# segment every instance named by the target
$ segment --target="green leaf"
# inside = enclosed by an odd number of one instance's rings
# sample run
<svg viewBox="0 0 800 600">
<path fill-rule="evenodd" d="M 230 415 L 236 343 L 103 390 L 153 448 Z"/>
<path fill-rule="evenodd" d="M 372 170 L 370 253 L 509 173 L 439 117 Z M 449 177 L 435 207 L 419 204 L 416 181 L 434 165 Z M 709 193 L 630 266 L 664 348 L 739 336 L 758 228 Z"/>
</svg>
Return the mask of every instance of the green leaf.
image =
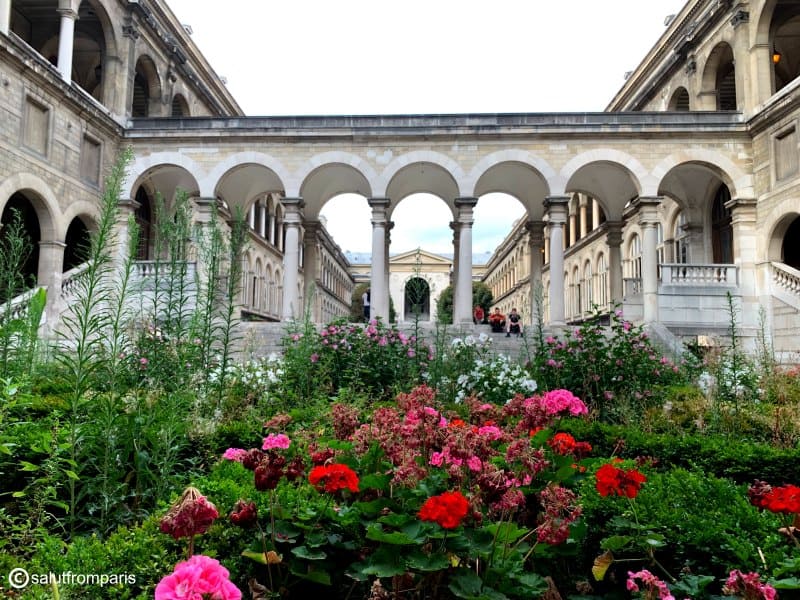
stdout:
<svg viewBox="0 0 800 600">
<path fill-rule="evenodd" d="M 400 555 L 395 549 L 387 548 L 379 548 L 366 562 L 359 565 L 355 565 L 355 569 L 364 575 L 382 578 L 391 577 L 404 574 L 407 570 L 405 562 Z"/>
<path fill-rule="evenodd" d="M 260 564 L 267 565 L 267 561 L 266 554 L 262 552 L 244 551 L 241 554 L 242 557 L 248 558 Z"/>
<path fill-rule="evenodd" d="M 496 537 L 497 543 L 502 544 L 510 544 L 516 541 L 521 537 L 528 533 L 528 529 L 518 527 L 515 523 L 505 522 L 495 523 L 487 525 L 483 528 L 491 534 L 494 539 Z"/>
<path fill-rule="evenodd" d="M 623 548 L 631 542 L 633 538 L 630 536 L 626 536 L 618 535 L 616 536 L 612 536 L 602 541 L 600 545 L 603 550 L 616 551 Z"/>
<path fill-rule="evenodd" d="M 662 547 L 666 545 L 664 538 L 664 536 L 660 534 L 651 533 L 644 539 L 645 543 L 652 547 Z"/>
<path fill-rule="evenodd" d="M 779 589 L 800 589 L 800 578 L 796 577 L 791 577 L 778 580 L 774 580 L 769 582 L 774 588 Z"/>
<path fill-rule="evenodd" d="M 413 545 L 418 543 L 418 541 L 403 532 L 384 532 L 381 524 L 378 523 L 368 526 L 366 535 L 367 539 L 393 545 Z"/>
<path fill-rule="evenodd" d="M 389 492 L 391 478 L 389 475 L 375 474 L 367 474 L 359 479 L 359 482 L 361 490 L 372 489 Z"/>
<path fill-rule="evenodd" d="M 74 471 L 70 470 L 64 470 L 64 472 L 67 476 L 68 478 L 72 480 L 77 481 L 79 480 L 79 476 Z"/>
<path fill-rule="evenodd" d="M 23 471 L 30 472 L 34 472 L 39 470 L 39 466 L 36 465 L 27 461 L 20 461 L 21 469 Z"/>
<path fill-rule="evenodd" d="M 548 589 L 549 585 L 545 578 L 538 574 L 532 573 L 524 573 L 514 578 L 518 583 L 525 587 L 525 596 L 537 597 L 543 594 Z"/>
<path fill-rule="evenodd" d="M 429 572 L 444 570 L 450 567 L 450 561 L 448 556 L 444 553 L 426 554 L 420 550 L 414 550 L 406 559 L 406 566 L 410 569 L 418 571 Z"/>
<path fill-rule="evenodd" d="M 308 547 L 304 546 L 297 546 L 299 547 L 292 548 L 291 552 L 296 556 L 303 559 L 310 560 L 321 560 L 326 558 L 327 554 L 323 550 L 311 551 Z"/>
</svg>

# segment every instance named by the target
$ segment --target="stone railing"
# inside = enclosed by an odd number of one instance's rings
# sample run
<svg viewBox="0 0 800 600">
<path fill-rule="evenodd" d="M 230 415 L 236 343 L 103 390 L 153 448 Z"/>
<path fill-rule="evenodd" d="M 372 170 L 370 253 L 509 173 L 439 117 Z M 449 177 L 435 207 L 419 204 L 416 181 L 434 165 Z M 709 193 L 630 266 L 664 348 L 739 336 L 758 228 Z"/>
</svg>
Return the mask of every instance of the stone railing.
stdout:
<svg viewBox="0 0 800 600">
<path fill-rule="evenodd" d="M 62 273 L 60 299 L 64 307 L 71 305 L 71 300 L 75 298 L 76 292 L 80 282 L 80 278 L 87 270 L 89 266 L 87 262 Z"/>
<path fill-rule="evenodd" d="M 771 278 L 774 286 L 786 292 L 800 300 L 800 271 L 781 263 L 771 262 L 770 264 Z"/>
<path fill-rule="evenodd" d="M 667 285 L 694 286 L 715 286 L 719 285 L 730 286 L 738 285 L 738 266 L 730 264 L 691 264 L 673 263 L 673 264 L 660 264 L 660 279 L 662 284 Z"/>
<path fill-rule="evenodd" d="M 36 287 L 18 295 L 0 307 L 0 320 L 8 319 L 13 320 L 23 317 L 29 306 L 31 298 L 36 294 L 41 287 Z"/>
</svg>

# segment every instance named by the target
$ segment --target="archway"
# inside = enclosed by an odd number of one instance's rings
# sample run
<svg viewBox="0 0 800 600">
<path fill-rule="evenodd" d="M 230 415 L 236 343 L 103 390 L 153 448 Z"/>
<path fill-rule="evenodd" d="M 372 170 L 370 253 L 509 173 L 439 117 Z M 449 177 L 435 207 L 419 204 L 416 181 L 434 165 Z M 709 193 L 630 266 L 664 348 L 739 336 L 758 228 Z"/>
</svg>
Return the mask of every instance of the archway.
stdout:
<svg viewBox="0 0 800 600">
<path fill-rule="evenodd" d="M 138 204 L 135 213 L 135 220 L 138 227 L 139 240 L 137 252 L 136 256 L 137 260 L 149 260 L 150 256 L 151 240 L 153 232 L 153 220 L 152 203 L 149 195 L 143 186 L 137 191 L 135 199 Z"/>
<path fill-rule="evenodd" d="M 86 261 L 90 240 L 89 230 L 84 222 L 80 217 L 76 217 L 70 224 L 66 232 L 63 267 L 63 272 L 66 272 L 78 266 Z"/>
<path fill-rule="evenodd" d="M 795 269 L 800 270 L 800 217 L 796 217 L 789 226 L 783 237 L 782 248 L 782 262 Z"/>
<path fill-rule="evenodd" d="M 404 320 L 408 321 L 412 321 L 418 318 L 421 321 L 428 321 L 431 319 L 430 302 L 430 287 L 427 281 L 421 277 L 413 277 L 408 279 L 404 287 Z"/>
<path fill-rule="evenodd" d="M 20 231 L 25 243 L 20 253 L 21 261 L 21 267 L 18 279 L 13 289 L 2 289 L 2 299 L 7 300 L 24 290 L 33 287 L 37 282 L 39 258 L 39 244 L 41 240 L 41 230 L 38 217 L 35 208 L 30 200 L 21 191 L 12 195 L 7 202 L 0 219 L 0 238 L 5 246 L 8 239 L 7 234 L 17 215 L 19 219 Z"/>
<path fill-rule="evenodd" d="M 669 102 L 668 109 L 670 111 L 690 111 L 690 97 L 688 91 L 683 87 L 679 87 L 674 92 Z"/>
</svg>

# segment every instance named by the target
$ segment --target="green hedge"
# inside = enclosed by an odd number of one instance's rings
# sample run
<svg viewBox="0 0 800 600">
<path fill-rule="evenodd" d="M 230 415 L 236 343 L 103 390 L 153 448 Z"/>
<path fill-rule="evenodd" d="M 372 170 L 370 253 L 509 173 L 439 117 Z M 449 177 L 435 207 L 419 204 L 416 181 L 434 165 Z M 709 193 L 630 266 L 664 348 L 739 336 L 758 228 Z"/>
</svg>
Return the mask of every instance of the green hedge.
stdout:
<svg viewBox="0 0 800 600">
<path fill-rule="evenodd" d="M 571 433 L 577 438 L 592 443 L 594 456 L 619 456 L 623 458 L 650 457 L 657 459 L 656 468 L 665 470 L 676 467 L 691 469 L 700 469 L 710 475 L 728 478 L 738 483 L 751 483 L 757 479 L 764 480 L 774 485 L 797 483 L 797 467 L 800 463 L 800 448 L 788 449 L 778 449 L 767 444 L 751 442 L 723 435 L 645 433 L 636 428 L 592 422 L 571 420 L 563 422 L 561 429 Z"/>
</svg>

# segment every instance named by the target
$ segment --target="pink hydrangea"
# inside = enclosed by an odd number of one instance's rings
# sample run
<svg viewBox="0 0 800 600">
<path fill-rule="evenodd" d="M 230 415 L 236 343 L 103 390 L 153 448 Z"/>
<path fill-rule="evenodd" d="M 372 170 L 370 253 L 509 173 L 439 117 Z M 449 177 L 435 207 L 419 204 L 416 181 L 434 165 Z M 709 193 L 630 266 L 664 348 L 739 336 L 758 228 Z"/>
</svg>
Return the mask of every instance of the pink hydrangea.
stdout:
<svg viewBox="0 0 800 600">
<path fill-rule="evenodd" d="M 222 459 L 238 462 L 243 462 L 244 458 L 247 454 L 246 450 L 238 448 L 228 448 L 224 453 Z"/>
<path fill-rule="evenodd" d="M 283 449 L 288 449 L 291 443 L 289 438 L 284 434 L 269 434 L 263 441 L 262 450 Z"/>
<path fill-rule="evenodd" d="M 173 572 L 163 578 L 158 584 L 155 590 L 155 600 L 194 600 L 198 598 L 209 598 L 213 600 L 241 600 L 242 592 L 229 580 L 229 572 L 216 560 L 203 555 L 194 555 L 186 561 L 177 564 Z"/>
</svg>

